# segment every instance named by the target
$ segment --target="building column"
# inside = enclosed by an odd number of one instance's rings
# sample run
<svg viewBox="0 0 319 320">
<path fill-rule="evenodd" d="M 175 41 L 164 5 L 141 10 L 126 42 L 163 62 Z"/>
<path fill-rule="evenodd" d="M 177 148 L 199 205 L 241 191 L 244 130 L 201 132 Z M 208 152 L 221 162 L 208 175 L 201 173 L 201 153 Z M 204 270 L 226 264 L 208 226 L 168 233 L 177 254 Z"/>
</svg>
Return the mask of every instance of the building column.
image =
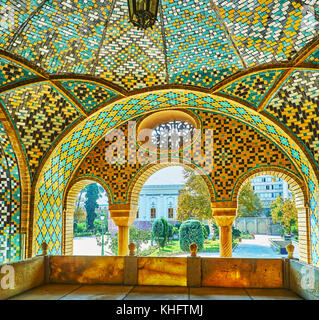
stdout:
<svg viewBox="0 0 319 320">
<path fill-rule="evenodd" d="M 310 208 L 308 207 L 297 207 L 298 219 L 298 228 L 299 250 L 299 261 L 301 261 L 310 264 L 311 262 L 311 245 L 310 232 L 311 234 L 310 227 Z"/>
<path fill-rule="evenodd" d="M 236 217 L 236 213 L 237 209 L 236 203 L 231 202 L 227 203 L 221 203 L 212 203 L 213 216 L 216 222 L 219 227 L 220 249 L 220 257 L 232 257 L 232 225 Z"/>
<path fill-rule="evenodd" d="M 136 216 L 136 212 L 137 208 L 133 208 L 128 204 L 110 204 L 109 208 L 110 216 L 113 220 L 116 226 L 118 226 L 118 255 L 121 256 L 128 255 L 129 235 L 129 226 L 131 226 Z"/>
</svg>

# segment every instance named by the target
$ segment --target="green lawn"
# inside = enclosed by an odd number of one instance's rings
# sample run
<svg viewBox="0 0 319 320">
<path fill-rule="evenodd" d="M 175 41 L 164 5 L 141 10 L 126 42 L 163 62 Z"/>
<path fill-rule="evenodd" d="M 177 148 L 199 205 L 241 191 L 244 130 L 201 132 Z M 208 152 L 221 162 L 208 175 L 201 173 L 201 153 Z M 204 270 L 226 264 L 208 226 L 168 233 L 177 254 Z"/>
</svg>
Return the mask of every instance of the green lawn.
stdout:
<svg viewBox="0 0 319 320">
<path fill-rule="evenodd" d="M 160 256 L 167 256 L 184 253 L 180 248 L 180 245 L 179 240 L 171 240 L 169 244 L 164 247 L 165 248 L 155 250 L 152 254 L 148 255 L 151 257 Z M 219 240 L 216 240 L 206 239 L 204 243 L 204 248 L 202 252 L 218 252 L 219 250 Z M 233 241 L 233 247 L 238 243 L 237 239 Z"/>
</svg>

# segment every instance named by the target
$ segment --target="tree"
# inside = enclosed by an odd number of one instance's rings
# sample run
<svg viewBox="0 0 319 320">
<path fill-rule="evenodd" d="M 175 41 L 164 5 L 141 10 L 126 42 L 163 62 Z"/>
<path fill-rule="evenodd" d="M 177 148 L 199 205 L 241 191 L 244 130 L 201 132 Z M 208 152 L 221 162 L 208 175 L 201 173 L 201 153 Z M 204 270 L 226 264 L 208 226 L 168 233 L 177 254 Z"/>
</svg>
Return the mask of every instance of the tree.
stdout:
<svg viewBox="0 0 319 320">
<path fill-rule="evenodd" d="M 78 223 L 84 222 L 86 221 L 86 217 L 87 215 L 85 211 L 82 207 L 78 206 L 75 211 L 74 216 L 74 220 Z"/>
<path fill-rule="evenodd" d="M 118 233 L 115 233 L 113 237 L 110 239 L 110 243 L 109 246 L 111 250 L 114 254 L 115 255 L 119 254 L 118 253 Z"/>
<path fill-rule="evenodd" d="M 209 190 L 203 178 L 199 175 L 192 169 L 188 168 L 184 168 L 184 177 L 186 181 L 185 186 L 180 192 L 178 199 L 177 217 L 179 221 L 185 221 L 193 218 L 201 221 L 203 220 L 212 219 L 211 200 Z"/>
<path fill-rule="evenodd" d="M 136 227 L 135 226 L 131 226 L 129 229 L 129 236 L 130 242 L 134 242 L 134 244 L 136 245 L 137 255 L 143 243 L 146 244 L 147 244 L 150 238 L 150 232 L 145 230 L 136 229 Z"/>
<path fill-rule="evenodd" d="M 152 228 L 152 236 L 155 240 L 160 248 L 163 248 L 165 245 L 167 241 L 168 235 L 168 225 L 167 221 L 163 218 L 162 218 L 154 221 Z"/>
<path fill-rule="evenodd" d="M 93 230 L 94 228 L 94 221 L 96 217 L 95 209 L 98 207 L 97 201 L 100 196 L 100 194 L 98 186 L 96 183 L 95 183 L 88 185 L 86 188 L 86 196 L 85 207 L 87 215 L 87 222 L 88 230 Z"/>
<path fill-rule="evenodd" d="M 251 183 L 246 183 L 241 189 L 238 198 L 238 216 L 247 217 L 253 217 L 260 216 L 262 213 L 264 209 L 264 205 L 257 194 L 254 191 L 252 187 Z"/>
<path fill-rule="evenodd" d="M 194 220 L 187 220 L 181 225 L 180 230 L 180 246 L 181 250 L 188 252 L 190 251 L 189 247 L 192 243 L 196 243 L 199 252 L 202 250 L 204 246 L 204 229 L 200 221 Z"/>
<path fill-rule="evenodd" d="M 293 199 L 289 199 L 289 198 L 285 200 L 280 196 L 278 196 L 276 200 L 271 204 L 271 213 L 272 219 L 274 223 L 278 223 L 283 227 L 286 232 L 287 233 L 291 233 L 292 228 L 297 229 L 297 210 L 295 204 L 294 197 Z"/>
</svg>

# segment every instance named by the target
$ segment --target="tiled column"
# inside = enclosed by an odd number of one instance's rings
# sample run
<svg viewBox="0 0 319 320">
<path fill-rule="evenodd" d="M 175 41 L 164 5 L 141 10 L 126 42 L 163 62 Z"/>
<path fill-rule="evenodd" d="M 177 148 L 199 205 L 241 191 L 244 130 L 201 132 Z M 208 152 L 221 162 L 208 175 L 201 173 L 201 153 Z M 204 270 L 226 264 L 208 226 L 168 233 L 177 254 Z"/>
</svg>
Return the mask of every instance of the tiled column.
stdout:
<svg viewBox="0 0 319 320">
<path fill-rule="evenodd" d="M 220 257 L 232 257 L 232 232 L 231 228 L 236 216 L 237 207 L 234 207 L 235 203 L 213 203 L 212 205 L 213 215 L 217 224 L 219 227 L 220 249 Z"/>
<path fill-rule="evenodd" d="M 130 205 L 124 204 L 112 204 L 109 206 L 110 216 L 118 227 L 118 255 L 121 256 L 128 255 L 129 233 L 129 227 L 133 222 L 136 216 L 136 211 L 131 208 Z"/>
</svg>

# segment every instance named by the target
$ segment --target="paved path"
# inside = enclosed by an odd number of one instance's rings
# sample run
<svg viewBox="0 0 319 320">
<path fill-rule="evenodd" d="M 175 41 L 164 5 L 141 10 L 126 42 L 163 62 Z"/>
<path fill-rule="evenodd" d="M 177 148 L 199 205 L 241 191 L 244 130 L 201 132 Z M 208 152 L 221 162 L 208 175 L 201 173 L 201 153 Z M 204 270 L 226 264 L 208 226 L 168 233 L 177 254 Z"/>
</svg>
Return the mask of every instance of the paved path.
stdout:
<svg viewBox="0 0 319 320">
<path fill-rule="evenodd" d="M 241 243 L 239 243 L 233 252 L 233 257 L 259 258 L 276 258 L 284 256 L 277 253 L 271 246 L 270 241 L 269 243 L 269 238 L 279 238 L 280 240 L 280 237 L 257 235 L 255 235 L 255 239 L 243 239 Z"/>
</svg>

